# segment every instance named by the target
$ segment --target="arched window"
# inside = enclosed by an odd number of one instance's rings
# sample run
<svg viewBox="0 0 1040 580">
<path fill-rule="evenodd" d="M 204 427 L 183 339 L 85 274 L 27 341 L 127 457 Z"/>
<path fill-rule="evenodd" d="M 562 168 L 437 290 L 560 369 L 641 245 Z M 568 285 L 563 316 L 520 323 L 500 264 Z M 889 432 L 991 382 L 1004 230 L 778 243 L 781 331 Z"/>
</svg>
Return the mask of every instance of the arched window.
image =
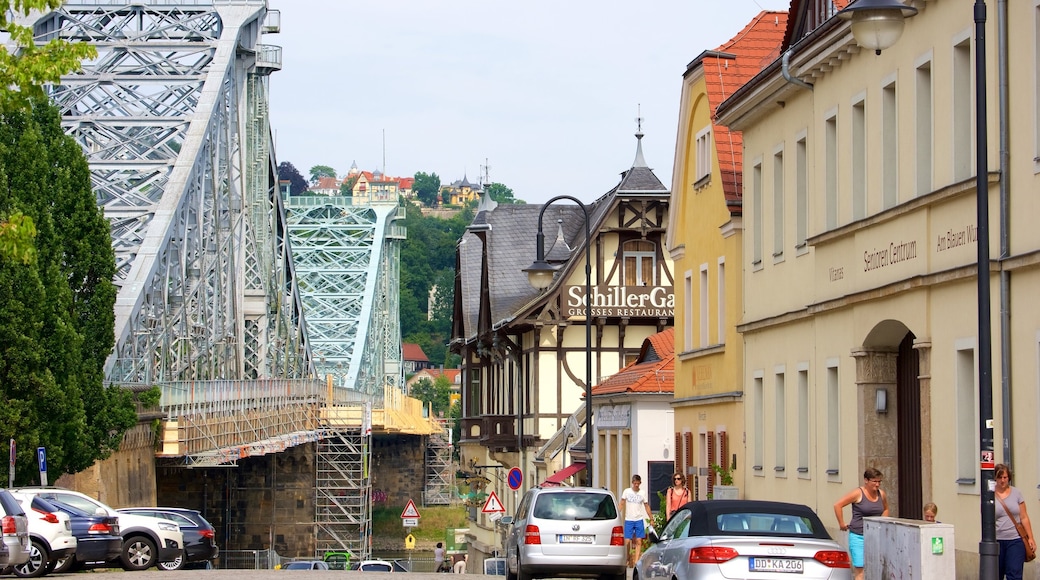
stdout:
<svg viewBox="0 0 1040 580">
<path fill-rule="evenodd" d="M 654 286 L 656 281 L 656 257 L 655 244 L 645 240 L 633 240 L 625 243 L 623 247 L 624 271 L 624 286 Z"/>
</svg>

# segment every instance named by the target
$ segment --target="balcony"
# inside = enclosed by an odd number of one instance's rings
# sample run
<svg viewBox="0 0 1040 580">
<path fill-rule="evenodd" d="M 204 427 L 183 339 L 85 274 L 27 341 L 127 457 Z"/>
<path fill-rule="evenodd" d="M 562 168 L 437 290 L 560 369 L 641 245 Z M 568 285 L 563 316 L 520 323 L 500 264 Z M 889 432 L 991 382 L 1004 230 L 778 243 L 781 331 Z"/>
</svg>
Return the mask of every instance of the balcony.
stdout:
<svg viewBox="0 0 1040 580">
<path fill-rule="evenodd" d="M 517 429 L 517 417 L 513 415 L 486 415 L 478 417 L 462 418 L 462 442 L 478 442 L 482 445 L 492 450 L 511 452 L 519 451 Z M 530 447 L 534 445 L 537 439 L 537 435 L 525 433 L 523 437 L 523 447 Z"/>
<path fill-rule="evenodd" d="M 258 44 L 256 47 L 256 58 L 255 65 L 257 73 L 265 75 L 282 69 L 282 48 L 279 46 Z"/>
</svg>

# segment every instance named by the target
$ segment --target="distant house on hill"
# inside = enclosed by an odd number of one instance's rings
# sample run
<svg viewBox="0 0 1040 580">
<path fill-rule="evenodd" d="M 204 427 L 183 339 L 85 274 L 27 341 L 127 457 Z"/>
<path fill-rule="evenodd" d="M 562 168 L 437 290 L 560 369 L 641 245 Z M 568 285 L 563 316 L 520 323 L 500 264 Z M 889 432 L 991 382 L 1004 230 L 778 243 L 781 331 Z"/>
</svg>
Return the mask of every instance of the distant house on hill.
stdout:
<svg viewBox="0 0 1040 580">
<path fill-rule="evenodd" d="M 449 205 L 461 205 L 478 199 L 483 190 L 481 185 L 468 182 L 468 178 L 464 174 L 463 178 L 441 188 L 441 203 Z"/>
<path fill-rule="evenodd" d="M 339 195 L 339 187 L 341 182 L 334 177 L 320 177 L 317 182 L 310 186 L 309 191 L 316 195 L 335 196 Z"/>
<path fill-rule="evenodd" d="M 422 349 L 420 345 L 413 343 L 403 343 L 402 348 L 402 353 L 405 373 L 406 375 L 430 368 L 432 366 L 427 356 Z"/>
</svg>

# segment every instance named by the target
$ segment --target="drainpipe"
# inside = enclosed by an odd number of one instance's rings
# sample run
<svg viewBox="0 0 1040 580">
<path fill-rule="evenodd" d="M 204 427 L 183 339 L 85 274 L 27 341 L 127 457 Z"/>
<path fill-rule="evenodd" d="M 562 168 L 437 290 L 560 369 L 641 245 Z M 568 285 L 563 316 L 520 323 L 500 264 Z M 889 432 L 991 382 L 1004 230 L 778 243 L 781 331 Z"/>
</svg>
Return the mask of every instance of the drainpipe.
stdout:
<svg viewBox="0 0 1040 580">
<path fill-rule="evenodd" d="M 1000 261 L 1010 257 L 1009 238 L 1009 142 L 1008 122 L 1009 118 L 1008 103 L 1009 94 L 1008 85 L 1008 9 L 1007 0 L 997 0 L 998 80 L 999 152 L 999 225 Z M 1000 284 L 1001 388 L 1003 427 L 1003 458 L 1006 463 L 1013 465 L 1012 441 L 1011 354 L 1010 348 L 1011 340 L 1010 320 L 1011 316 L 1010 287 L 1011 273 L 1002 267 L 999 276 Z"/>
<path fill-rule="evenodd" d="M 811 91 L 813 90 L 813 85 L 791 75 L 789 65 L 789 61 L 791 50 L 790 48 L 782 55 L 782 75 L 787 82 Z"/>
</svg>

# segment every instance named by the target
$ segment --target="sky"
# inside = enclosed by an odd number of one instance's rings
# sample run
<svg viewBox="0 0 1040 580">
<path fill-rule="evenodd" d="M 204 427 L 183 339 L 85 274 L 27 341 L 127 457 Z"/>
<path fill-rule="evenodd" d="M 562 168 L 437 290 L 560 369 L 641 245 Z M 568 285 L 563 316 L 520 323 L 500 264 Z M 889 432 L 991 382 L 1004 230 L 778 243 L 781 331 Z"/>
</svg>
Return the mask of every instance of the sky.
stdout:
<svg viewBox="0 0 1040 580">
<path fill-rule="evenodd" d="M 642 117 L 644 159 L 662 182 L 670 188 L 683 73 L 691 60 L 731 39 L 761 10 L 787 10 L 790 0 L 574 0 L 506 2 L 499 0 L 268 0 L 268 8 L 281 11 L 281 33 L 266 36 L 262 42 L 283 47 L 283 68 L 270 77 L 270 112 L 278 162 L 290 161 L 306 178 L 312 165 L 331 165 L 342 177 L 354 162 L 362 170 L 380 170 L 391 176 L 412 176 L 417 172 L 436 173 L 444 185 L 464 177 L 481 182 L 485 166 L 490 180 L 510 187 L 517 199 L 540 204 L 557 195 L 569 195 L 590 203 L 614 187 L 635 159 L 637 117 Z"/>
</svg>

